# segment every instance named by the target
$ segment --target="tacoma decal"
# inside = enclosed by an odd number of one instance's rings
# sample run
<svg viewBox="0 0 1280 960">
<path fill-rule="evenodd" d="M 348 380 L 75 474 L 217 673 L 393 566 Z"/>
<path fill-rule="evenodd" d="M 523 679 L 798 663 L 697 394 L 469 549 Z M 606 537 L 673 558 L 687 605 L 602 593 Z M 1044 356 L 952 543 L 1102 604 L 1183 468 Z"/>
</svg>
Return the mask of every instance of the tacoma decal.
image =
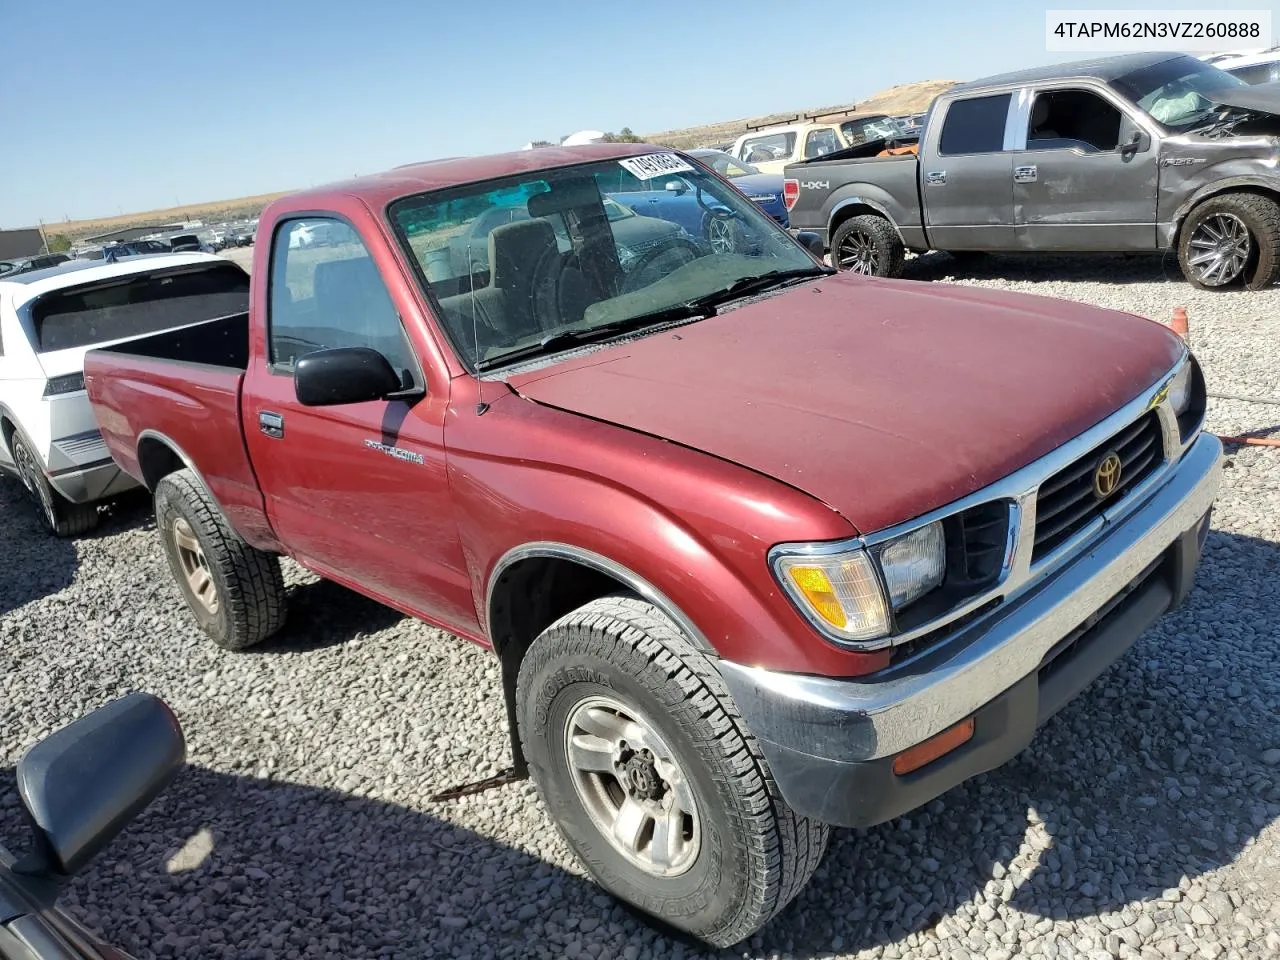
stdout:
<svg viewBox="0 0 1280 960">
<path fill-rule="evenodd" d="M 364 443 L 366 447 L 383 453 L 396 459 L 421 465 L 426 462 L 422 454 L 369 439 L 365 439 Z"/>
</svg>

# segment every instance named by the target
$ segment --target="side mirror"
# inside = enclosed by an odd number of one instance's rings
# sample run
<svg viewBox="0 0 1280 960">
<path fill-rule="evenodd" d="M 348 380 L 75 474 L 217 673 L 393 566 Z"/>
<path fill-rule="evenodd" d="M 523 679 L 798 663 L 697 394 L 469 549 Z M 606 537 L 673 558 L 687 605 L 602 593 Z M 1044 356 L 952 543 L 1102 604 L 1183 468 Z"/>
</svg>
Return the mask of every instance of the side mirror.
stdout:
<svg viewBox="0 0 1280 960">
<path fill-rule="evenodd" d="M 19 795 L 33 825 L 38 845 L 14 866 L 15 872 L 53 879 L 68 878 L 82 869 L 163 791 L 185 763 L 185 739 L 175 715 L 163 701 L 149 694 L 135 693 L 112 702 L 58 730 L 30 748 L 20 760 L 16 770 Z"/>
<path fill-rule="evenodd" d="M 1126 124 L 1127 140 L 1123 141 L 1120 150 L 1122 156 L 1126 156 L 1147 151 L 1151 145 L 1150 135 L 1130 124 Z"/>
<path fill-rule="evenodd" d="M 368 347 L 343 347 L 324 349 L 307 354 L 297 361 L 294 374 L 295 395 L 300 404 L 307 406 L 324 406 L 350 404 L 384 399 L 403 390 L 401 380 L 383 354 Z"/>
<path fill-rule="evenodd" d="M 679 196 L 687 192 L 688 186 L 682 181 L 677 179 L 671 181 L 666 184 L 665 190 Z"/>
<path fill-rule="evenodd" d="M 795 239 L 816 258 L 821 261 L 825 255 L 825 245 L 820 235 L 814 232 L 808 231 L 800 231 L 795 234 Z"/>
</svg>

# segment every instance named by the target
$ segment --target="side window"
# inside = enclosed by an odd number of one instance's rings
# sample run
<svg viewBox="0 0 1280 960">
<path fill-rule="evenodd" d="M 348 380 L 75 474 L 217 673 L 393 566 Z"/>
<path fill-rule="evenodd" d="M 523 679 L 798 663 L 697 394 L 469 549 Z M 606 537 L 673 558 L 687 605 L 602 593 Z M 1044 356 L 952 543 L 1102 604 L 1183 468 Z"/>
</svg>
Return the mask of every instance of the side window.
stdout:
<svg viewBox="0 0 1280 960">
<path fill-rule="evenodd" d="M 1011 94 L 996 95 L 955 101 L 948 108 L 939 143 L 939 153 L 943 155 L 954 155 L 999 152 L 1003 150 L 1004 136 Z"/>
<path fill-rule="evenodd" d="M 1056 90 L 1037 93 L 1032 105 L 1027 134 L 1027 149 L 1076 149 L 1088 152 L 1104 152 L 1116 150 L 1119 146 L 1122 117 L 1120 110 L 1103 98 L 1092 92 L 1084 90 Z"/>
<path fill-rule="evenodd" d="M 790 158 L 794 152 L 796 136 L 795 132 L 788 132 L 761 136 L 748 139 L 743 143 L 741 150 L 741 158 L 749 163 L 766 162 Z"/>
<path fill-rule="evenodd" d="M 807 137 L 804 152 L 804 159 L 813 159 L 839 150 L 841 146 L 834 130 L 829 128 L 811 131 Z"/>
<path fill-rule="evenodd" d="M 354 229 L 343 221 L 326 218 L 309 218 L 287 221 L 277 229 L 272 250 L 269 328 L 271 364 L 290 369 L 306 353 L 332 347 L 370 347 L 382 353 L 400 374 L 407 389 L 418 382 L 417 366 L 392 300 L 370 254 Z"/>
</svg>

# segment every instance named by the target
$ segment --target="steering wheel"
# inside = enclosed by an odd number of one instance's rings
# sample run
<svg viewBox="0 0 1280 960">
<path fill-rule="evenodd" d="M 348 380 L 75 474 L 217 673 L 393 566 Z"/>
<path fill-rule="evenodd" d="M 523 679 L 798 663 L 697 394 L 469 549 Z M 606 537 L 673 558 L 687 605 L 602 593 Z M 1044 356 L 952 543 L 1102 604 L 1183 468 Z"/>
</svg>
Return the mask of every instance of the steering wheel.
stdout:
<svg viewBox="0 0 1280 960">
<path fill-rule="evenodd" d="M 677 268 L 700 258 L 702 253 L 697 244 L 685 238 L 677 237 L 664 245 L 648 250 L 638 258 L 628 272 L 621 286 L 619 293 L 626 294 L 650 285 Z M 680 259 L 671 266 L 659 272 L 653 269 L 661 259 L 669 256 Z M 650 279 L 646 279 L 648 271 L 657 274 Z"/>
</svg>

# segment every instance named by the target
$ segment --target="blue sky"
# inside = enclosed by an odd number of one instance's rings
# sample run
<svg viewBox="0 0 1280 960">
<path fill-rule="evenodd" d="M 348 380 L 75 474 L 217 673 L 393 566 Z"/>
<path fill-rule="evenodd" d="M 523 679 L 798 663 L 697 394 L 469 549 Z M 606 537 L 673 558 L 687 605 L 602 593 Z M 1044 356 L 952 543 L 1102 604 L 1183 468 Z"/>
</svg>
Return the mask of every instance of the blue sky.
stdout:
<svg viewBox="0 0 1280 960">
<path fill-rule="evenodd" d="M 710 0 L 677 4 L 567 2 L 563 0 L 308 0 L 220 0 L 204 3 L 145 0 L 40 2 L 5 3 L 0 53 L 0 228 L 114 214 L 296 188 L 432 157 L 501 151 L 586 128 L 643 132 L 856 99 L 900 82 L 943 78 L 962 79 L 1076 56 L 1045 52 L 1044 10 L 1053 9 L 1221 9 L 1201 0 L 1026 3 L 1022 0 L 949 0 L 792 4 L 779 0 Z M 1274 4 L 1235 0 L 1222 7 L 1271 10 L 1280 28 Z"/>
</svg>

